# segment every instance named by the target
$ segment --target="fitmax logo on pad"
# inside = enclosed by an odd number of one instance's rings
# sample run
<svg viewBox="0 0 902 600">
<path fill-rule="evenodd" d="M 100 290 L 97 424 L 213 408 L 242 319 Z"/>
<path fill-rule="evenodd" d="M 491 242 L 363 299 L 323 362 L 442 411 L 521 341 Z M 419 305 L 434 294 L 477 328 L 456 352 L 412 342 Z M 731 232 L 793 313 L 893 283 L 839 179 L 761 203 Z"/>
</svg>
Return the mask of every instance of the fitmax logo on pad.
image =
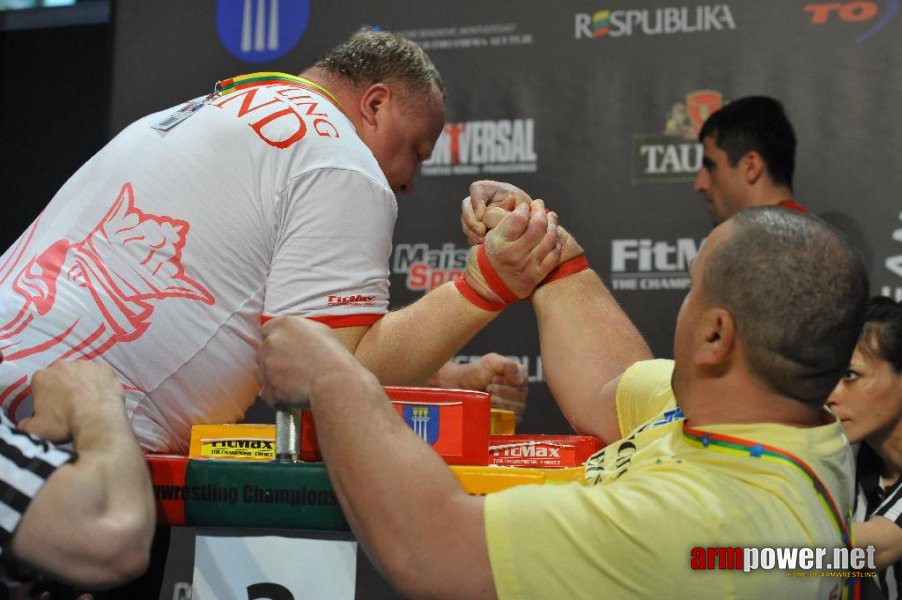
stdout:
<svg viewBox="0 0 902 600">
<path fill-rule="evenodd" d="M 285 55 L 294 48 L 305 32 L 309 20 L 310 6 L 309 0 L 216 0 L 216 24 L 219 37 L 223 44 L 230 53 L 241 60 L 253 63 L 261 63 L 273 60 Z"/>
</svg>

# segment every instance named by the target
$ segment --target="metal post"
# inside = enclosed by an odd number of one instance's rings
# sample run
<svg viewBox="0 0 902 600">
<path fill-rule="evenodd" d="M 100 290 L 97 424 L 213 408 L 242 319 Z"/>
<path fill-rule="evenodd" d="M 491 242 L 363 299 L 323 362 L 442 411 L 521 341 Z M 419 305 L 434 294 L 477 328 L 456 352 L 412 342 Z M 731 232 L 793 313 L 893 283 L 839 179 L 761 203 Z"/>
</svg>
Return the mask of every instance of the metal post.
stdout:
<svg viewBox="0 0 902 600">
<path fill-rule="evenodd" d="M 300 409 L 289 407 L 283 405 L 277 407 L 275 424 L 276 428 L 275 435 L 275 462 L 296 462 L 298 458 L 300 419 Z"/>
</svg>

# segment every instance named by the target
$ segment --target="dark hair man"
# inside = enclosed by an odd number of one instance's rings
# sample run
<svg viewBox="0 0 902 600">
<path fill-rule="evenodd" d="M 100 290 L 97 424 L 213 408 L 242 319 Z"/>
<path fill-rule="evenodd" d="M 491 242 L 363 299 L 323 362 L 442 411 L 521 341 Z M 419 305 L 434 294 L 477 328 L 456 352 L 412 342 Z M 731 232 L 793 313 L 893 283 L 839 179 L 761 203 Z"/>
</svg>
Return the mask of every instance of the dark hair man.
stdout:
<svg viewBox="0 0 902 600">
<path fill-rule="evenodd" d="M 732 101 L 711 115 L 704 123 L 699 134 L 699 140 L 703 145 L 702 167 L 696 176 L 694 189 L 706 198 L 714 224 L 719 224 L 740 210 L 753 206 L 780 205 L 806 213 L 804 208 L 794 201 L 792 182 L 795 163 L 796 136 L 780 101 L 764 96 L 749 96 Z"/>
</svg>

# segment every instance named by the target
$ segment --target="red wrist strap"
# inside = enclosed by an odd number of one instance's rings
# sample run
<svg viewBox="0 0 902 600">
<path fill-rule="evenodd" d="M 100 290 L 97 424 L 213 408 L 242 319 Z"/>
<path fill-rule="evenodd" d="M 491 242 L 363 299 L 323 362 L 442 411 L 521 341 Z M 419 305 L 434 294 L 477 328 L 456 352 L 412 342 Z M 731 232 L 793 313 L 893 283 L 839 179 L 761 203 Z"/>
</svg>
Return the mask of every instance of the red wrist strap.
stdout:
<svg viewBox="0 0 902 600">
<path fill-rule="evenodd" d="M 544 285 L 557 280 L 561 279 L 590 268 L 587 260 L 584 255 L 580 255 L 567 260 L 559 265 L 549 273 L 543 281 L 538 285 Z"/>
<path fill-rule="evenodd" d="M 484 279 L 490 290 L 505 302 L 510 303 L 521 300 L 503 281 L 490 263 L 487 257 L 484 244 L 478 246 L 477 255 L 477 264 Z"/>
<path fill-rule="evenodd" d="M 501 310 L 506 307 L 509 303 L 498 303 L 487 300 L 480 295 L 476 290 L 471 287 L 464 277 L 461 277 L 455 281 L 455 285 L 459 293 L 473 305 L 484 310 L 494 312 Z"/>
</svg>

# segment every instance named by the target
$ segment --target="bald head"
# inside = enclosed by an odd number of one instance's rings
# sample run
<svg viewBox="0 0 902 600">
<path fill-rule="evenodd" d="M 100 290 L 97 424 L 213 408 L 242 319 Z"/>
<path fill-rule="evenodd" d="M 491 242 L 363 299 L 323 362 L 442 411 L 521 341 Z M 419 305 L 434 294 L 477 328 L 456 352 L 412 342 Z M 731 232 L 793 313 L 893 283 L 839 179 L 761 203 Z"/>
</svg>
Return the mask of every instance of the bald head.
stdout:
<svg viewBox="0 0 902 600">
<path fill-rule="evenodd" d="M 818 218 L 775 207 L 759 207 L 740 211 L 726 223 L 730 232 L 706 260 L 703 276 L 705 297 L 709 305 L 721 306 L 729 311 L 736 323 L 737 337 L 742 343 L 750 371 L 776 392 L 806 403 L 823 403 L 845 371 L 863 324 L 868 295 L 867 274 L 861 257 L 840 233 Z"/>
</svg>

